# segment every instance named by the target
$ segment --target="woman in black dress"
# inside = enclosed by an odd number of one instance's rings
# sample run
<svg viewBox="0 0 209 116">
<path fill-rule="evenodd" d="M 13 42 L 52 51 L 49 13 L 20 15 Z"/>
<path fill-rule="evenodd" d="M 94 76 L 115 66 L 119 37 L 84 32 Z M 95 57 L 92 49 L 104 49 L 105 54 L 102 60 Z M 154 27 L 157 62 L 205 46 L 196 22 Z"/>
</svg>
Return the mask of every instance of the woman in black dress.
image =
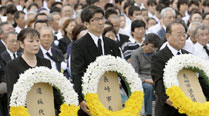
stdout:
<svg viewBox="0 0 209 116">
<path fill-rule="evenodd" d="M 51 64 L 49 60 L 35 56 L 38 52 L 40 47 L 40 36 L 39 32 L 34 29 L 30 28 L 25 28 L 27 29 L 23 29 L 18 35 L 18 37 L 17 37 L 20 42 L 20 45 L 23 50 L 23 55 L 13 60 L 7 64 L 5 72 L 6 73 L 6 77 L 8 96 L 8 101 L 10 101 L 10 97 L 13 90 L 13 87 L 19 78 L 19 76 L 22 72 L 23 73 L 30 68 L 32 68 L 38 66 L 45 66 L 49 68 L 51 68 Z M 57 100 L 55 100 L 55 106 L 58 106 L 61 104 L 57 105 L 56 105 L 57 101 L 56 103 Z M 53 97 L 56 98 L 55 96 Z M 55 95 L 55 91 L 54 94 Z"/>
</svg>

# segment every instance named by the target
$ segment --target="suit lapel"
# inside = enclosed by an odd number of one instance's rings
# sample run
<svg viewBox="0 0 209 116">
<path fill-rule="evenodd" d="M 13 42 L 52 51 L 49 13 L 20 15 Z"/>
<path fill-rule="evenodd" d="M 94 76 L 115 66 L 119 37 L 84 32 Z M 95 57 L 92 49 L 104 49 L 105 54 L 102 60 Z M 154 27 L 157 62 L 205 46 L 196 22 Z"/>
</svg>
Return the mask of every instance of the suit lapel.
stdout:
<svg viewBox="0 0 209 116">
<path fill-rule="evenodd" d="M 53 47 L 51 47 L 52 57 L 56 58 L 58 61 L 60 61 L 60 59 L 59 59 L 55 50 Z M 61 64 L 62 63 L 53 61 L 56 63 L 56 66 L 59 71 L 61 71 Z"/>
<path fill-rule="evenodd" d="M 5 52 L 6 60 L 6 62 L 11 61 L 9 60 L 13 60 L 12 59 L 8 52 Z"/>
<path fill-rule="evenodd" d="M 167 46 L 162 50 L 164 50 L 164 54 L 167 54 L 165 56 L 167 61 L 168 60 L 172 57 L 173 57 L 173 55 L 169 48 Z"/>
<path fill-rule="evenodd" d="M 87 36 L 83 38 L 85 38 L 87 43 L 88 43 L 87 46 L 88 53 L 95 59 L 96 57 L 101 55 L 103 54 L 100 54 L 96 45 L 94 42 L 94 41 L 88 33 L 84 36 Z"/>
<path fill-rule="evenodd" d="M 113 52 L 113 51 L 110 45 L 111 43 L 108 42 L 110 41 L 106 40 L 108 39 L 103 36 L 104 46 L 105 55 L 112 54 L 110 55 L 114 55 Z"/>
</svg>

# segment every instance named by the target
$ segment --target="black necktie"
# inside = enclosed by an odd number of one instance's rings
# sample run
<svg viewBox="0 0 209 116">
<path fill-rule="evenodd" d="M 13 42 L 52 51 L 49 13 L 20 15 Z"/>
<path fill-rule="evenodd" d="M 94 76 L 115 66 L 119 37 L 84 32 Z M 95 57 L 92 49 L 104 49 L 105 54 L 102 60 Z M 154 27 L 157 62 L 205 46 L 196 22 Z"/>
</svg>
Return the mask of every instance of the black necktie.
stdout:
<svg viewBox="0 0 209 116">
<path fill-rule="evenodd" d="M 207 46 L 202 47 L 205 49 L 208 56 L 209 56 L 209 51 L 207 47 Z"/>
<path fill-rule="evenodd" d="M 102 54 L 102 50 L 101 39 L 99 37 L 98 42 L 98 50 L 100 54 Z"/>
<path fill-rule="evenodd" d="M 182 53 L 178 52 L 177 51 L 177 55 L 180 55 Z"/>
<path fill-rule="evenodd" d="M 46 55 L 50 58 L 55 62 L 59 62 L 59 61 L 56 57 L 52 56 L 47 52 Z"/>
<path fill-rule="evenodd" d="M 16 56 L 15 53 L 13 53 L 13 57 L 15 60 Z"/>
</svg>

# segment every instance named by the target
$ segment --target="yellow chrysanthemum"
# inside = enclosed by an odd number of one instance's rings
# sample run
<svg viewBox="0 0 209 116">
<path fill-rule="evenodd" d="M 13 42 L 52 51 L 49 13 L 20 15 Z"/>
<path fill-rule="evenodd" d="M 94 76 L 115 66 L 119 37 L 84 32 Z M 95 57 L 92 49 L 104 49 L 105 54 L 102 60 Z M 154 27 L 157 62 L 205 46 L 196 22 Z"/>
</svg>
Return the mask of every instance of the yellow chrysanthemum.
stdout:
<svg viewBox="0 0 209 116">
<path fill-rule="evenodd" d="M 11 107 L 10 110 L 10 115 L 13 116 L 30 116 L 28 112 L 27 108 L 26 108 L 22 106 L 17 106 L 19 107 Z"/>
<path fill-rule="evenodd" d="M 60 109 L 62 109 L 60 111 L 62 112 L 58 115 L 61 116 L 77 116 L 77 111 L 78 113 L 79 107 L 78 106 L 72 105 L 70 106 L 66 104 L 62 104 Z"/>
<path fill-rule="evenodd" d="M 143 99 L 144 95 L 143 92 L 139 91 L 135 91 L 137 92 L 133 92 L 130 97 L 125 104 L 125 108 L 121 109 L 123 110 L 112 112 L 114 111 L 111 111 L 105 108 L 103 104 L 100 102 L 97 94 L 89 93 L 86 94 L 85 99 L 88 106 L 90 110 L 91 115 L 94 116 L 138 116 L 141 109 L 142 103 L 143 103 Z"/>
<path fill-rule="evenodd" d="M 189 116 L 209 116 L 209 102 L 202 103 L 194 102 L 185 95 L 183 91 L 182 91 L 180 87 L 176 86 L 172 86 L 172 87 L 167 89 L 166 92 L 170 99 L 173 104 L 173 105 L 177 110 L 178 108 L 179 113 L 186 114 Z"/>
</svg>

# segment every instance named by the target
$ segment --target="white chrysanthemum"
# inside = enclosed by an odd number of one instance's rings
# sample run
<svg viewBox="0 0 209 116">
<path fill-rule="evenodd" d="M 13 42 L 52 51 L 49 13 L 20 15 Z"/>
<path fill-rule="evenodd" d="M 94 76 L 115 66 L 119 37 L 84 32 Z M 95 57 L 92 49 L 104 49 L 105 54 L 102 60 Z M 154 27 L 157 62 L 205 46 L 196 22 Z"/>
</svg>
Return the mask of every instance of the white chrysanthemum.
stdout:
<svg viewBox="0 0 209 116">
<path fill-rule="evenodd" d="M 73 84 L 68 80 L 64 76 L 64 75 L 60 73 L 56 70 L 47 68 L 48 67 L 35 67 L 37 68 L 33 68 L 29 69 L 22 74 L 20 74 L 20 78 L 19 78 L 17 83 L 15 84 L 14 85 L 12 94 L 10 98 L 10 106 L 26 106 L 26 98 L 27 94 L 31 89 L 34 84 L 39 83 L 48 83 L 52 86 L 54 86 L 58 88 L 60 90 L 61 94 L 64 98 L 64 103 L 71 105 L 73 104 L 77 106 L 78 104 L 78 96 L 76 92 L 75 92 L 73 88 Z"/>
<path fill-rule="evenodd" d="M 120 73 L 124 78 L 125 76 L 125 80 L 129 85 L 131 92 L 139 91 L 143 91 L 142 87 L 142 83 L 140 79 L 139 80 L 138 75 L 135 71 L 132 66 L 123 59 L 119 58 L 121 57 L 116 57 L 108 55 L 104 56 L 101 56 L 96 58 L 95 62 L 91 63 L 90 64 L 87 69 L 86 72 L 82 78 L 83 82 L 82 86 L 83 90 L 83 94 L 85 95 L 88 93 L 97 93 L 97 91 L 99 80 L 105 72 L 110 72 L 108 71 Z"/>
</svg>

